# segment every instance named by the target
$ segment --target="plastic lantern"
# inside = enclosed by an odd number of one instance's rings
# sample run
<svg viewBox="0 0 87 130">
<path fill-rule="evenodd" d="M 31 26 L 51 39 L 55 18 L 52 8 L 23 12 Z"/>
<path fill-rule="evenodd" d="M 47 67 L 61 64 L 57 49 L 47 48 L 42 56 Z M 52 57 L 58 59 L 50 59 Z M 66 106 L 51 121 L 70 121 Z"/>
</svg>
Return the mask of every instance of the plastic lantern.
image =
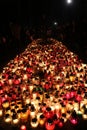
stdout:
<svg viewBox="0 0 87 130">
<path fill-rule="evenodd" d="M 45 114 L 44 112 L 46 118 L 52 118 L 54 114 L 50 107 L 47 107 L 46 110 Z"/>
<path fill-rule="evenodd" d="M 24 125 L 23 124 L 20 128 L 20 130 L 27 130 L 26 126 Z"/>
<path fill-rule="evenodd" d="M 60 121 L 59 120 L 58 125 L 60 128 L 64 126 L 62 125 L 64 125 L 62 121 Z"/>
<path fill-rule="evenodd" d="M 23 110 L 22 108 L 21 115 L 21 120 L 24 122 L 26 122 L 28 118 L 28 111 L 24 108 Z"/>
<path fill-rule="evenodd" d="M 71 115 L 70 122 L 74 125 L 76 125 L 78 122 L 76 111 L 74 110 Z"/>
<path fill-rule="evenodd" d="M 42 127 L 45 123 L 45 119 L 46 120 L 45 116 L 42 114 L 41 114 L 39 119 L 39 123 Z"/>
<path fill-rule="evenodd" d="M 74 118 L 71 118 L 70 121 L 73 125 L 76 125 L 78 122 L 78 120 Z"/>
<path fill-rule="evenodd" d="M 48 119 L 45 124 L 45 126 L 46 130 L 54 130 L 55 128 L 55 124 L 52 119 Z"/>
</svg>

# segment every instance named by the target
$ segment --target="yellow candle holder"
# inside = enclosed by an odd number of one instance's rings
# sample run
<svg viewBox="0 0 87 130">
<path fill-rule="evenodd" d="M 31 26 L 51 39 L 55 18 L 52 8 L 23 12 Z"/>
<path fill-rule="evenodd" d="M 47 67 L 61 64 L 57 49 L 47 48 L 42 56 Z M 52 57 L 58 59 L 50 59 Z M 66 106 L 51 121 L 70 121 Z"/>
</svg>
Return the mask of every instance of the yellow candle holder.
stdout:
<svg viewBox="0 0 87 130">
<path fill-rule="evenodd" d="M 28 118 L 29 114 L 27 110 L 25 109 L 23 109 L 21 113 L 21 120 L 26 122 Z"/>
<path fill-rule="evenodd" d="M 87 120 L 87 114 L 83 114 L 82 116 L 84 120 Z"/>
<path fill-rule="evenodd" d="M 12 117 L 8 114 L 6 114 L 4 118 L 4 121 L 7 123 L 11 123 L 12 119 Z"/>
<path fill-rule="evenodd" d="M 9 107 L 9 105 L 10 105 L 8 101 L 6 101 L 2 103 L 3 108 L 5 108 L 5 109 Z"/>
<path fill-rule="evenodd" d="M 12 123 L 15 125 L 17 125 L 19 122 L 19 118 L 15 117 L 16 118 L 12 119 Z"/>
<path fill-rule="evenodd" d="M 21 101 L 17 101 L 17 106 L 20 108 L 22 108 L 22 102 Z"/>
<path fill-rule="evenodd" d="M 10 105 L 11 109 L 14 109 L 15 107 L 15 103 L 11 103 Z"/>
<path fill-rule="evenodd" d="M 6 108 L 5 112 L 6 114 L 10 114 L 11 116 L 11 110 L 9 106 L 8 108 Z"/>
<path fill-rule="evenodd" d="M 17 109 L 17 114 L 19 119 L 21 119 L 21 112 L 22 112 L 20 108 L 18 111 Z"/>
<path fill-rule="evenodd" d="M 3 114 L 3 109 L 0 108 L 0 118 Z"/>
<path fill-rule="evenodd" d="M 42 113 L 39 118 L 39 123 L 42 127 L 45 123 L 46 119 Z"/>
</svg>

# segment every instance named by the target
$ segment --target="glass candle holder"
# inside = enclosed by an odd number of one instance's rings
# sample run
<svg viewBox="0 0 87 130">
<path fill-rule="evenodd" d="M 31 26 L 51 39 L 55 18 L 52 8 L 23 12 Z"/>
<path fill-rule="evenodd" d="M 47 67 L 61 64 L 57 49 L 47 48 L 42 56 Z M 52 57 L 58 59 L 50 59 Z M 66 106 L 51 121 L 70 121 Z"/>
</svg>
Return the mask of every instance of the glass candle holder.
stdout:
<svg viewBox="0 0 87 130">
<path fill-rule="evenodd" d="M 28 75 L 26 74 L 23 75 L 23 80 L 27 81 L 28 79 Z"/>
<path fill-rule="evenodd" d="M 78 102 L 74 102 L 73 106 L 75 111 L 78 111 L 79 109 L 79 103 Z"/>
<path fill-rule="evenodd" d="M 67 120 L 69 119 L 71 115 L 71 111 L 67 110 L 66 116 Z"/>
<path fill-rule="evenodd" d="M 23 102 L 19 101 L 17 103 L 18 108 L 22 108 L 22 103 Z"/>
<path fill-rule="evenodd" d="M 21 114 L 21 120 L 26 122 L 28 118 L 28 113 L 27 109 L 22 109 Z"/>
<path fill-rule="evenodd" d="M 84 120 L 87 120 L 87 114 L 83 114 L 82 116 Z"/>
<path fill-rule="evenodd" d="M 9 105 L 9 101 L 4 101 L 2 104 L 3 108 L 7 109 L 5 108 L 9 107 L 10 103 Z"/>
<path fill-rule="evenodd" d="M 11 115 L 12 117 L 14 113 L 16 113 L 15 109 L 11 109 Z"/>
<path fill-rule="evenodd" d="M 61 112 L 62 113 L 66 113 L 67 110 L 65 104 L 63 107 L 62 105 Z"/>
<path fill-rule="evenodd" d="M 63 118 L 61 118 L 58 123 L 58 127 L 61 128 L 63 127 L 64 123 L 64 122 Z"/>
<path fill-rule="evenodd" d="M 23 124 L 20 128 L 20 130 L 27 130 L 26 126 L 24 125 Z"/>
<path fill-rule="evenodd" d="M 55 128 L 55 124 L 54 124 L 52 119 L 48 119 L 45 123 L 45 126 L 46 130 L 54 130 Z"/>
<path fill-rule="evenodd" d="M 21 118 L 21 114 L 22 110 L 20 109 L 17 110 L 17 115 L 20 120 Z"/>
<path fill-rule="evenodd" d="M 30 103 L 30 98 L 28 98 L 30 97 L 26 98 L 24 102 L 25 104 L 26 105 Z"/>
<path fill-rule="evenodd" d="M 44 112 L 46 118 L 52 118 L 54 114 L 50 107 L 47 107 L 46 110 L 45 114 Z"/>
<path fill-rule="evenodd" d="M 12 117 L 8 114 L 7 113 L 4 117 L 4 121 L 7 123 L 11 123 L 12 119 Z"/>
<path fill-rule="evenodd" d="M 34 128 L 38 127 L 39 123 L 37 119 L 38 118 L 32 118 L 31 123 L 30 123 L 32 127 L 33 128 Z"/>
<path fill-rule="evenodd" d="M 74 125 L 76 125 L 78 122 L 76 111 L 74 111 L 76 110 L 72 111 L 70 119 L 70 122 Z"/>
<path fill-rule="evenodd" d="M 8 114 L 12 115 L 11 114 L 11 110 L 9 106 L 8 108 L 5 109 L 5 113 Z"/>
<path fill-rule="evenodd" d="M 45 112 L 46 110 L 46 103 L 43 103 L 42 106 L 42 112 Z"/>
<path fill-rule="evenodd" d="M 58 118 L 56 114 L 54 114 L 53 118 L 52 118 L 54 123 L 57 124 L 58 122 Z"/>
<path fill-rule="evenodd" d="M 4 109 L 0 108 L 0 118 L 3 114 L 3 110 Z"/>
<path fill-rule="evenodd" d="M 32 92 L 34 87 L 32 83 L 30 86 L 29 84 L 29 90 L 31 94 Z"/>
<path fill-rule="evenodd" d="M 8 79 L 8 84 L 11 85 L 13 84 L 13 79 Z"/>
<path fill-rule="evenodd" d="M 70 121 L 73 125 L 76 125 L 78 122 L 79 121 L 75 118 L 71 118 Z"/>
<path fill-rule="evenodd" d="M 42 113 L 39 118 L 39 123 L 42 127 L 45 123 L 46 119 L 44 115 Z"/>
<path fill-rule="evenodd" d="M 14 109 L 15 107 L 15 102 L 10 104 L 11 109 Z"/>
<path fill-rule="evenodd" d="M 82 116 L 84 120 L 87 120 L 87 108 L 85 108 L 84 113 Z"/>
<path fill-rule="evenodd" d="M 32 107 L 31 105 L 30 112 L 30 117 L 33 118 L 36 116 L 36 110 L 34 106 Z"/>
<path fill-rule="evenodd" d="M 15 125 L 19 123 L 19 119 L 17 115 L 18 114 L 13 114 L 12 119 L 12 123 Z"/>
<path fill-rule="evenodd" d="M 33 93 L 32 94 L 32 98 L 35 100 L 37 96 L 37 93 L 35 92 Z"/>
</svg>

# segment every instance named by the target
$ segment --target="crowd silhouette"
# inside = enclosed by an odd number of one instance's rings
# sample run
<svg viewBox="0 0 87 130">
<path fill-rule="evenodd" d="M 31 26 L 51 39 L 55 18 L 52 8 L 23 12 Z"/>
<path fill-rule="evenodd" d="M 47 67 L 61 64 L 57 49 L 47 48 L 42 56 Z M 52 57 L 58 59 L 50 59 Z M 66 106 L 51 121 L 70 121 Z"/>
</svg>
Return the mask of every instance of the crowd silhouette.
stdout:
<svg viewBox="0 0 87 130">
<path fill-rule="evenodd" d="M 58 40 L 59 41 L 63 42 L 68 48 L 74 52 L 79 55 L 79 56 L 83 61 L 83 62 L 87 63 L 87 43 L 86 45 L 87 40 L 86 35 L 87 37 L 87 32 L 86 28 L 87 24 L 87 20 L 86 19 L 82 20 L 84 19 L 80 20 L 72 20 L 71 22 L 61 23 L 54 27 L 55 26 L 49 26 L 48 23 L 43 23 L 43 24 L 36 27 L 31 27 L 27 24 L 28 25 L 22 25 L 18 23 L 14 23 L 10 22 L 6 25 L 0 26 L 0 55 L 1 53 L 0 60 L 0 68 L 1 68 L 12 58 L 16 56 L 16 54 L 18 54 L 23 50 L 24 50 L 26 46 L 34 40 L 40 38 L 42 38 L 46 40 L 48 38 L 54 38 Z M 46 44 L 46 42 L 43 43 Z"/>
</svg>

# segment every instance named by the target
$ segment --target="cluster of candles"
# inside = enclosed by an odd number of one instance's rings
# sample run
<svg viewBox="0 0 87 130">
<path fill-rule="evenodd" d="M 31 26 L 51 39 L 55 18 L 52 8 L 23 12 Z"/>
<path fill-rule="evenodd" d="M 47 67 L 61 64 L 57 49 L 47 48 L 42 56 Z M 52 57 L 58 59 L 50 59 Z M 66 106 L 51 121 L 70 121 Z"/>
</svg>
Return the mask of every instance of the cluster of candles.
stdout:
<svg viewBox="0 0 87 130">
<path fill-rule="evenodd" d="M 16 125 L 20 126 L 19 130 L 27 130 L 27 124 L 33 128 L 35 128 L 39 126 L 43 127 L 47 130 L 53 130 L 57 127 L 55 126 L 62 127 L 68 120 L 74 125 L 78 124 L 79 120 L 79 114 L 85 120 L 87 120 L 87 65 L 83 63 L 82 62 L 78 57 L 77 55 L 72 52 L 69 51 L 62 43 L 57 41 L 53 39 L 48 39 L 53 43 L 49 45 L 48 44 L 44 45 L 39 44 L 43 40 L 39 39 L 35 41 L 34 41 L 30 44 L 29 44 L 24 52 L 19 55 L 18 55 L 12 60 L 4 67 L 2 72 L 0 75 L 0 117 L 4 122 L 12 125 Z"/>
</svg>

